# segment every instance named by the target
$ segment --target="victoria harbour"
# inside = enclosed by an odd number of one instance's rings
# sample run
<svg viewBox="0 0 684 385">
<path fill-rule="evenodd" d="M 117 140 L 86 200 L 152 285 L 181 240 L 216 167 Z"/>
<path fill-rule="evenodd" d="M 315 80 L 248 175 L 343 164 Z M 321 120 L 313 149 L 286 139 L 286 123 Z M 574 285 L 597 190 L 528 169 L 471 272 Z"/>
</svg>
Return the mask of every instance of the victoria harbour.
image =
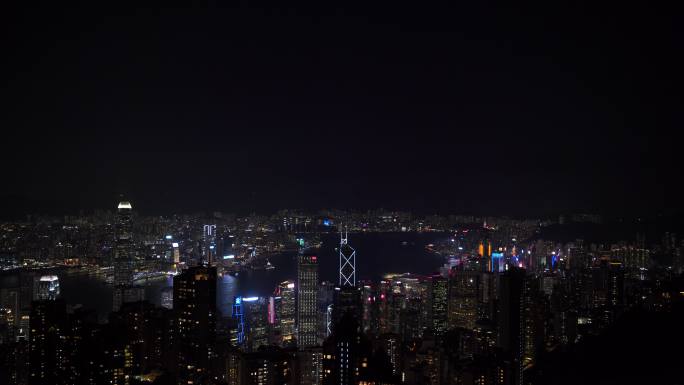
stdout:
<svg viewBox="0 0 684 385">
<path fill-rule="evenodd" d="M 400 273 L 429 274 L 435 272 L 445 261 L 443 256 L 427 251 L 425 246 L 449 237 L 447 232 L 414 233 L 390 232 L 388 233 L 355 233 L 349 235 L 349 240 L 355 245 L 358 257 L 357 264 L 358 279 L 378 281 L 387 273 Z M 231 307 L 236 296 L 269 296 L 280 282 L 295 279 L 297 272 L 296 260 L 297 252 L 277 254 L 268 259 L 276 268 L 269 270 L 245 270 L 236 276 L 225 274 L 219 278 L 217 286 L 217 305 L 223 316 L 231 316 Z M 76 272 L 58 274 L 62 294 L 69 304 L 73 306 L 81 305 L 86 308 L 96 309 L 100 318 L 104 320 L 111 310 L 112 287 L 100 277 Z M 312 251 L 319 255 L 321 279 L 337 284 L 339 233 L 323 235 L 323 243 L 319 249 Z M 152 279 L 138 284 L 145 288 L 145 299 L 159 307 L 162 289 L 174 286 L 172 277 Z"/>
</svg>

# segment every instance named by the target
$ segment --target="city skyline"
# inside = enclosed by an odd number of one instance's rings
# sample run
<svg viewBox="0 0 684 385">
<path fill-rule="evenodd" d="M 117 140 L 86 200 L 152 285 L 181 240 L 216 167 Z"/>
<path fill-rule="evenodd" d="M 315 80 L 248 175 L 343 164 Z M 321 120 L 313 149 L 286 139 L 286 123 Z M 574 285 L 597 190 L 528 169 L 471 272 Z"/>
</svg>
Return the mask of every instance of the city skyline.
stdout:
<svg viewBox="0 0 684 385">
<path fill-rule="evenodd" d="M 684 54 L 682 23 L 669 4 L 585 1 L 357 2 L 206 2 L 11 2 L 3 7 L 3 70 L 0 76 L 0 165 L 0 385 L 533 385 L 684 384 L 680 350 L 684 345 L 684 210 L 680 137 Z"/>
</svg>

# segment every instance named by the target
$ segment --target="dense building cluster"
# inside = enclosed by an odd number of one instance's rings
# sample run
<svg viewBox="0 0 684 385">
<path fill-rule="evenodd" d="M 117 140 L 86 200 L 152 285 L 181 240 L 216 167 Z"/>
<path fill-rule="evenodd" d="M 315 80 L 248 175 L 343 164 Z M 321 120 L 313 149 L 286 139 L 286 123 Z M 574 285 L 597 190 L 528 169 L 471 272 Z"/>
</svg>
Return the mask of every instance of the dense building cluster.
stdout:
<svg viewBox="0 0 684 385">
<path fill-rule="evenodd" d="M 625 313 L 637 308 L 652 312 L 669 312 L 684 296 L 671 282 L 682 273 L 682 245 L 673 233 L 665 233 L 657 245 L 648 245 L 643 234 L 633 240 L 600 245 L 578 239 L 568 242 L 551 241 L 540 236 L 544 223 L 490 218 L 482 224 L 473 218 L 449 217 L 416 220 L 407 215 L 327 214 L 316 219 L 284 212 L 269 220 L 214 216 L 217 224 L 206 225 L 197 219 L 136 220 L 130 202 L 120 202 L 116 213 L 105 222 L 63 224 L 53 235 L 46 224 L 3 224 L 2 244 L 5 260 L 22 267 L 4 274 L 0 292 L 0 383 L 7 384 L 257 384 L 534 384 L 540 356 L 578 344 L 590 336 L 600 335 Z M 387 274 L 380 281 L 357 280 L 357 251 L 348 240 L 347 232 L 444 230 L 444 241 L 425 247 L 444 257 L 444 265 L 432 274 Z M 278 284 L 270 295 L 234 298 L 231 314 L 221 314 L 217 306 L 217 278 L 259 260 L 257 250 L 281 251 L 296 246 L 297 276 Z M 68 305 L 60 296 L 59 278 L 44 267 L 59 265 L 83 269 L 94 268 L 110 278 L 114 306 L 105 323 L 93 311 Z M 322 281 L 315 241 L 317 232 L 332 232 L 342 220 L 347 225 L 340 237 L 338 282 Z M 150 304 L 135 279 L 154 270 L 173 275 L 173 290 L 161 291 L 161 308 Z M 49 236 L 33 250 L 21 238 L 42 238 L 27 229 Z M 670 257 L 665 265 L 654 258 L 655 254 Z"/>
</svg>

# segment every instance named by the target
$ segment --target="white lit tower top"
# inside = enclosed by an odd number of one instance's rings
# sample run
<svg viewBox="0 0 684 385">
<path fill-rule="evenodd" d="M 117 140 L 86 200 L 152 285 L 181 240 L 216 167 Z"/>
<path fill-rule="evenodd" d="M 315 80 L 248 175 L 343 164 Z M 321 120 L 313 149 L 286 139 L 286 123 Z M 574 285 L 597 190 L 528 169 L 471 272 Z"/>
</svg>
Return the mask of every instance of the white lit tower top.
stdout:
<svg viewBox="0 0 684 385">
<path fill-rule="evenodd" d="M 344 233 L 340 233 L 341 238 L 339 252 L 339 283 L 340 287 L 348 286 L 355 287 L 356 283 L 355 266 L 355 251 L 348 243 L 348 236 L 346 227 Z"/>
</svg>

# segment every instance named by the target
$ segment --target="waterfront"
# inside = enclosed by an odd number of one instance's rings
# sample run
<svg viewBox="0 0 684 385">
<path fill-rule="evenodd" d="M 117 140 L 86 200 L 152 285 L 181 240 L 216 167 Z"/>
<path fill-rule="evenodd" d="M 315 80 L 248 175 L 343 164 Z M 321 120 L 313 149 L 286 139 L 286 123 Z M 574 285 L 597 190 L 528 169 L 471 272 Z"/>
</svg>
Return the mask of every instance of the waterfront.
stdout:
<svg viewBox="0 0 684 385">
<path fill-rule="evenodd" d="M 376 282 L 387 272 L 397 273 L 410 272 L 418 274 L 428 274 L 437 270 L 443 263 L 443 258 L 438 255 L 427 252 L 423 246 L 447 237 L 446 233 L 358 233 L 349 235 L 349 242 L 357 251 L 357 280 L 369 279 Z M 236 277 L 225 275 L 219 278 L 217 289 L 217 305 L 223 315 L 230 315 L 233 298 L 238 295 L 249 296 L 265 296 L 270 295 L 278 282 L 296 279 L 296 253 L 286 253 L 270 257 L 270 261 L 276 268 L 272 270 L 261 270 L 245 271 Z M 71 305 L 81 304 L 85 307 L 95 309 L 102 321 L 112 309 L 112 288 L 101 279 L 93 275 L 81 274 L 59 274 L 62 297 Z M 315 251 L 318 255 L 320 264 L 319 277 L 321 281 L 325 280 L 337 283 L 338 255 L 335 249 L 339 244 L 339 234 L 327 234 L 322 237 L 323 244 L 321 248 Z M 145 288 L 147 300 L 156 305 L 160 306 L 160 295 L 163 288 L 172 286 L 173 282 L 170 278 L 150 280 L 142 284 Z"/>
</svg>

